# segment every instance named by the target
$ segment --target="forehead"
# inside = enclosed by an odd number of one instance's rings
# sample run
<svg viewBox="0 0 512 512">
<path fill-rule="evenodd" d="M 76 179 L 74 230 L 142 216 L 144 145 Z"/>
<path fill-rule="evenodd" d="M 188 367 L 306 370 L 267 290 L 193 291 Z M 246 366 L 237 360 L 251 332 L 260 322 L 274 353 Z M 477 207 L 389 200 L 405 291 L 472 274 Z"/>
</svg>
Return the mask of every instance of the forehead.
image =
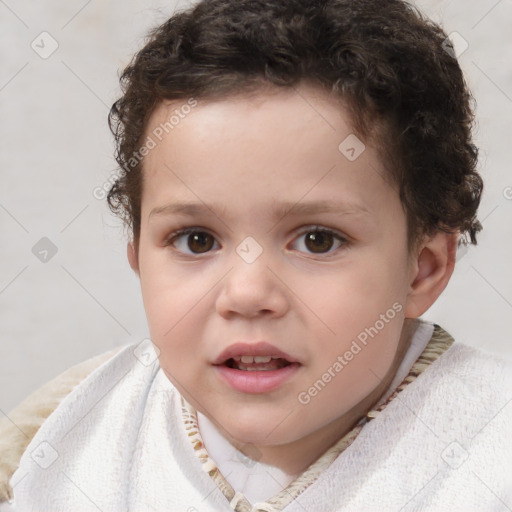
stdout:
<svg viewBox="0 0 512 512">
<path fill-rule="evenodd" d="M 334 132 L 340 128 L 354 131 L 350 126 L 350 121 L 347 109 L 341 98 L 333 95 L 315 85 L 303 83 L 296 87 L 280 87 L 268 85 L 248 93 L 241 93 L 219 99 L 201 98 L 187 98 L 176 100 L 164 100 L 156 107 L 149 120 L 146 130 L 147 135 L 155 135 L 159 140 L 172 132 L 176 134 L 183 130 L 184 125 L 194 123 L 197 137 L 208 135 L 209 138 L 233 134 L 235 130 L 257 137 L 273 129 L 286 130 L 288 135 L 294 135 L 292 124 L 296 127 L 297 133 L 306 131 L 311 136 L 320 135 L 324 132 Z"/>
<path fill-rule="evenodd" d="M 321 89 L 306 84 L 295 88 L 273 88 L 249 95 L 242 95 L 214 101 L 190 99 L 167 101 L 160 104 L 150 118 L 145 135 L 153 147 L 144 158 L 143 215 L 176 199 L 185 198 L 214 203 L 229 202 L 247 210 L 253 206 L 252 202 L 274 206 L 281 202 L 297 202 L 302 197 L 312 201 L 339 201 L 369 209 L 374 206 L 376 197 L 390 187 L 384 179 L 384 168 L 375 149 L 365 144 L 355 135 L 347 110 L 340 100 Z"/>
</svg>

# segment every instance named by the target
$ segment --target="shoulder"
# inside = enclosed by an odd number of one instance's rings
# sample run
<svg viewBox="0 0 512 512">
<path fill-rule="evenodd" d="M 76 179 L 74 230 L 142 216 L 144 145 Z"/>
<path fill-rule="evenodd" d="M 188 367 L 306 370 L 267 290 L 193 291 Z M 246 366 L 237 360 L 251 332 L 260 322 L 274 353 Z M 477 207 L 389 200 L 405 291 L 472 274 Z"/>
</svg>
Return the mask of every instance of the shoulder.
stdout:
<svg viewBox="0 0 512 512">
<path fill-rule="evenodd" d="M 97 369 L 120 353 L 127 346 L 124 345 L 96 356 L 71 367 L 32 393 L 5 417 L 0 420 L 0 502 L 12 498 L 12 491 L 9 485 L 9 481 L 12 475 L 18 467 L 22 455 L 32 439 L 44 422 L 72 390 Z"/>
<path fill-rule="evenodd" d="M 486 504 L 480 508 L 487 510 L 495 496 L 511 497 L 512 481 L 512 447 L 510 443 L 510 426 L 512 422 L 512 362 L 492 353 L 456 342 L 424 374 L 423 390 L 418 396 L 424 398 L 424 402 L 417 401 L 417 409 L 413 408 L 423 423 L 417 428 L 427 437 L 430 433 L 435 439 L 431 445 L 437 448 L 437 468 L 440 472 L 440 478 L 435 485 L 435 504 L 462 510 L 461 504 Z M 457 497 L 453 491 L 458 488 L 466 488 L 465 498 Z M 491 487 L 494 495 L 488 493 Z"/>
<path fill-rule="evenodd" d="M 434 373 L 439 377 L 450 377 L 462 380 L 468 380 L 475 378 L 481 380 L 486 376 L 491 378 L 487 381 L 483 381 L 482 385 L 499 389 L 503 388 L 503 384 L 512 382 L 512 361 L 484 349 L 471 346 L 453 338 L 448 332 L 435 323 L 431 340 L 436 342 L 438 350 L 437 360 L 428 371 Z"/>
<path fill-rule="evenodd" d="M 512 361 L 501 357 L 493 353 L 461 343 L 456 341 L 444 355 L 440 358 L 438 371 L 446 377 L 450 376 L 465 381 L 473 380 L 481 383 L 480 390 L 491 389 L 509 391 L 506 386 L 512 382 Z"/>
<path fill-rule="evenodd" d="M 409 404 L 422 418 L 428 418 L 428 424 L 437 433 L 441 432 L 449 438 L 458 439 L 460 443 L 469 446 L 483 443 L 488 447 L 495 447 L 497 442 L 504 442 L 510 434 L 510 425 L 512 421 L 512 362 L 493 353 L 455 341 L 436 361 L 427 368 L 403 398 L 410 398 Z M 511 461 L 512 449 L 507 449 L 496 455 L 496 461 L 511 469 Z"/>
<path fill-rule="evenodd" d="M 512 398 L 511 394 L 512 386 L 512 361 L 503 358 L 495 354 L 460 343 L 455 343 L 440 362 L 440 372 L 443 378 L 445 395 L 449 393 L 448 403 L 458 403 L 465 404 L 466 411 L 474 411 L 475 417 L 480 417 L 482 422 L 493 420 L 493 424 L 496 428 L 501 424 L 502 428 L 506 428 L 507 418 L 512 422 Z"/>
</svg>

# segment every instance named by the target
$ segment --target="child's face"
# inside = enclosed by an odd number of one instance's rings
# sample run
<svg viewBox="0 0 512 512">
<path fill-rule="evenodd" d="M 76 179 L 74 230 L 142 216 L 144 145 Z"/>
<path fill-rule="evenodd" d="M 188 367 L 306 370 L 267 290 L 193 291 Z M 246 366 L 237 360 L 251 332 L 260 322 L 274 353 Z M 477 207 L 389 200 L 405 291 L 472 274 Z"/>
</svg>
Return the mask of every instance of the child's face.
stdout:
<svg viewBox="0 0 512 512">
<path fill-rule="evenodd" d="M 375 150 L 369 146 L 354 160 L 361 148 L 348 140 L 344 155 L 338 145 L 353 133 L 347 116 L 335 101 L 314 88 L 303 86 L 270 95 L 263 92 L 257 99 L 239 98 L 209 103 L 201 101 L 189 111 L 184 100 L 160 105 L 152 116 L 146 133 L 157 143 L 145 158 L 138 267 L 151 338 L 160 351 L 160 365 L 186 399 L 240 442 L 263 446 L 284 444 L 326 431 L 379 387 L 381 393 L 397 363 L 397 353 L 414 269 L 408 257 L 406 219 L 396 190 L 383 178 L 384 170 Z M 214 364 L 223 352 L 236 343 L 256 344 L 262 341 L 272 345 L 298 363 L 286 369 L 273 370 L 274 382 L 264 370 L 237 370 Z M 172 246 L 166 243 L 176 230 L 193 227 L 198 233 L 175 238 Z M 314 233 L 316 226 L 334 231 L 336 235 Z M 160 129 L 174 115 L 171 131 Z M 176 205 L 196 205 L 178 213 Z M 334 205 L 335 211 L 323 211 L 325 205 Z M 246 355 L 254 355 L 255 349 L 247 348 Z M 259 355 L 272 355 L 267 347 Z"/>
</svg>

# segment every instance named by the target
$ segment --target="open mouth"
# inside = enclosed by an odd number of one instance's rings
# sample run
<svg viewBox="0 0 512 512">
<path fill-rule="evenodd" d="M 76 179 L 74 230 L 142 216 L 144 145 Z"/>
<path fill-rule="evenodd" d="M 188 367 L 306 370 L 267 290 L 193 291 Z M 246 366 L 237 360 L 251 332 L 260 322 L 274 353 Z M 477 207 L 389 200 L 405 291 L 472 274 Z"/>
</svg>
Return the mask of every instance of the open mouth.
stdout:
<svg viewBox="0 0 512 512">
<path fill-rule="evenodd" d="M 231 358 L 225 361 L 222 365 L 235 370 L 250 371 L 269 371 L 281 369 L 291 365 L 292 363 L 280 357 L 266 356 L 243 356 L 241 357 Z"/>
<path fill-rule="evenodd" d="M 244 355 L 229 358 L 220 363 L 214 365 L 220 377 L 229 385 L 238 392 L 254 394 L 257 393 L 266 393 L 276 390 L 295 375 L 301 366 L 299 362 L 292 362 L 282 357 L 277 356 L 262 356 Z"/>
</svg>

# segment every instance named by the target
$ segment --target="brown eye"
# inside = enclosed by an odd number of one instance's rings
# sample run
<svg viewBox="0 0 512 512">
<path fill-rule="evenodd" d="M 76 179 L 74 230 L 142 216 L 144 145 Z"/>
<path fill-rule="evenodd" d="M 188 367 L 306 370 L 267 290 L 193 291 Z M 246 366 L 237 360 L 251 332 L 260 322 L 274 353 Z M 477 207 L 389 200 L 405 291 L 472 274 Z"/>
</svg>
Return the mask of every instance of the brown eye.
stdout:
<svg viewBox="0 0 512 512">
<path fill-rule="evenodd" d="M 333 235 L 330 233 L 320 231 L 316 231 L 307 233 L 305 241 L 306 247 L 312 252 L 321 253 L 329 251 L 333 245 Z"/>
<path fill-rule="evenodd" d="M 310 229 L 304 230 L 294 243 L 299 251 L 309 254 L 322 254 L 333 253 L 342 246 L 347 245 L 348 241 L 341 235 L 331 230 L 318 227 L 311 227 Z"/>
<path fill-rule="evenodd" d="M 216 243 L 215 237 L 207 232 L 196 229 L 187 229 L 180 230 L 176 232 L 167 240 L 166 245 L 172 245 L 179 252 L 189 255 L 200 254 L 209 252 L 213 248 Z"/>
<path fill-rule="evenodd" d="M 209 251 L 212 248 L 214 240 L 212 236 L 207 233 L 203 232 L 196 232 L 188 235 L 188 247 L 192 252 L 197 253 L 201 253 Z"/>
</svg>

